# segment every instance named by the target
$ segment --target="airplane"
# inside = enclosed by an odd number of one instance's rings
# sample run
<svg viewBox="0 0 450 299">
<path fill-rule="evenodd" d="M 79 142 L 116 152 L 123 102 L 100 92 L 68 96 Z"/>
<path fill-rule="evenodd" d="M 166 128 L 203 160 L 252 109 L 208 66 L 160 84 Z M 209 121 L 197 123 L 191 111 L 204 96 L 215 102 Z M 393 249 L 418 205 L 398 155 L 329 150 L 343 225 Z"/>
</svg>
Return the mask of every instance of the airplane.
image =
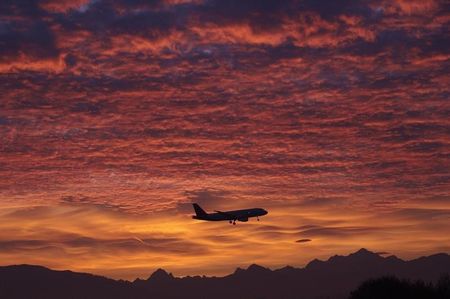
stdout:
<svg viewBox="0 0 450 299">
<path fill-rule="evenodd" d="M 224 212 L 220 211 L 215 211 L 215 213 L 206 213 L 197 203 L 193 203 L 193 205 L 196 215 L 192 216 L 193 219 L 209 221 L 229 221 L 229 223 L 235 225 L 236 221 L 247 222 L 249 218 L 254 217 L 259 221 L 259 217 L 268 214 L 268 212 L 261 208 L 257 208 L 238 210 L 228 211 Z"/>
</svg>

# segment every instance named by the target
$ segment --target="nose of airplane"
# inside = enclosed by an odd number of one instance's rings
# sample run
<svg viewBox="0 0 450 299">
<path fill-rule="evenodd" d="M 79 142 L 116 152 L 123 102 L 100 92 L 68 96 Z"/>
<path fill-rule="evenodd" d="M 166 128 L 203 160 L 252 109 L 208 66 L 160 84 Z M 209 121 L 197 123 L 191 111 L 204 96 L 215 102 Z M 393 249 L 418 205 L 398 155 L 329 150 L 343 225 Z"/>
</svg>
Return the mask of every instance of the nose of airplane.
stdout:
<svg viewBox="0 0 450 299">
<path fill-rule="evenodd" d="M 263 212 L 263 216 L 264 215 L 268 214 L 267 210 L 263 209 L 262 208 Z"/>
</svg>

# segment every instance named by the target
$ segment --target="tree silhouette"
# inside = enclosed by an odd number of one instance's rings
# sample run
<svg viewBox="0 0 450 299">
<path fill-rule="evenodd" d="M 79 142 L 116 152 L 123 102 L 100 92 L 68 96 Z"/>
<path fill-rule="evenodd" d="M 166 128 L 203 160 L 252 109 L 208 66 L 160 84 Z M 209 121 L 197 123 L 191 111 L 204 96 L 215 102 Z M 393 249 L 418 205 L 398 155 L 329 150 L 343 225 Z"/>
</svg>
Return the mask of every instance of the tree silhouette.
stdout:
<svg viewBox="0 0 450 299">
<path fill-rule="evenodd" d="M 450 277 L 447 275 L 443 275 L 436 284 L 426 283 L 420 280 L 413 282 L 406 280 L 401 280 L 392 276 L 387 276 L 375 279 L 371 279 L 364 282 L 354 291 L 350 295 L 349 299 L 450 299 Z"/>
</svg>

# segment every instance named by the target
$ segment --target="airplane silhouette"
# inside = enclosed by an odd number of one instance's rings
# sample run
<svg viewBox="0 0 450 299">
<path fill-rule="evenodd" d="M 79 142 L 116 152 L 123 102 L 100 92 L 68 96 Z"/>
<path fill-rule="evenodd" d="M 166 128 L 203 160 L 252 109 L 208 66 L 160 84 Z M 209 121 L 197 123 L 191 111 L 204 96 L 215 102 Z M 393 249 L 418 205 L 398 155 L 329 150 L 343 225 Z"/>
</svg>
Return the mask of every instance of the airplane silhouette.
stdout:
<svg viewBox="0 0 450 299">
<path fill-rule="evenodd" d="M 236 221 L 247 222 L 249 218 L 254 217 L 259 221 L 259 216 L 263 216 L 269 213 L 265 210 L 260 208 L 256 208 L 239 210 L 228 211 L 224 212 L 220 211 L 215 211 L 215 213 L 207 213 L 197 204 L 193 202 L 193 205 L 196 215 L 192 216 L 193 219 L 209 221 L 229 221 L 229 223 L 235 225 Z"/>
</svg>

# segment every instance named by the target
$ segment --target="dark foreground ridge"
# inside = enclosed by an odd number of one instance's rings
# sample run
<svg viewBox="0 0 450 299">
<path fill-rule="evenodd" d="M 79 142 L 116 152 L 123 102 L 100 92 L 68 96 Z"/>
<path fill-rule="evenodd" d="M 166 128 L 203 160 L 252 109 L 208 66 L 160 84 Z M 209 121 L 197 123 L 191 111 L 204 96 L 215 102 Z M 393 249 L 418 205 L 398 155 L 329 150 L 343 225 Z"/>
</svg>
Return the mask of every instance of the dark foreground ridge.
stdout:
<svg viewBox="0 0 450 299">
<path fill-rule="evenodd" d="M 375 279 L 370 279 L 364 282 L 355 290 L 351 292 L 349 299 L 372 299 L 376 298 L 385 299 L 393 298 L 398 299 L 450 299 L 450 275 L 443 275 L 437 283 L 426 283 L 420 280 L 419 281 L 401 280 L 395 277 L 382 277 Z"/>
<path fill-rule="evenodd" d="M 402 260 L 394 256 L 383 257 L 364 248 L 347 256 L 334 256 L 325 261 L 313 260 L 304 269 L 289 267 L 273 270 L 256 265 L 252 265 L 246 269 L 238 269 L 233 273 L 224 277 L 175 277 L 160 268 L 145 280 L 138 279 L 133 282 L 114 280 L 89 274 L 66 271 L 56 271 L 40 266 L 21 265 L 0 267 L 0 298 L 14 299 L 19 298 L 50 299 L 73 298 L 94 299 L 145 298 L 165 299 L 172 298 L 196 299 L 209 298 L 223 299 L 236 298 L 306 298 L 348 298 L 350 292 L 364 286 L 362 282 L 384 276 L 394 276 L 400 279 L 419 280 L 436 283 L 442 275 L 450 272 L 450 255 L 442 253 L 407 261 Z M 370 284 L 366 284 L 366 291 L 379 286 L 374 283 Z"/>
</svg>

